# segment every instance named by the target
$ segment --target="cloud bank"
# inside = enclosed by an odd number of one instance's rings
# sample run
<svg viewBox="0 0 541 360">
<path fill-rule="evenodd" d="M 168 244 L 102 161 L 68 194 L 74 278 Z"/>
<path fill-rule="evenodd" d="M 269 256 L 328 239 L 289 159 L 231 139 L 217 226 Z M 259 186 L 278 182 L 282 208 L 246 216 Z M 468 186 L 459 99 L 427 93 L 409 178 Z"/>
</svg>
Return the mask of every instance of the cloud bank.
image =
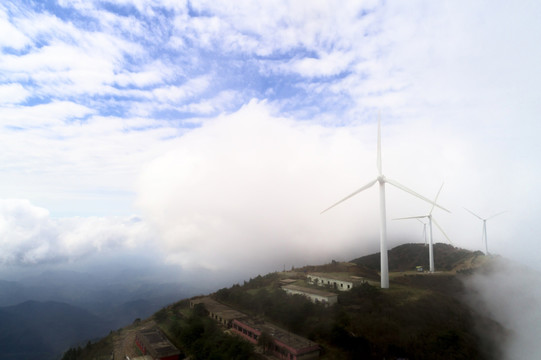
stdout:
<svg viewBox="0 0 541 360">
<path fill-rule="evenodd" d="M 270 269 L 280 269 L 286 264 L 324 260 L 334 256 L 345 257 L 344 248 L 355 248 L 353 237 L 347 235 L 352 227 L 336 217 L 332 223 L 318 214 L 333 198 L 321 195 L 323 188 L 333 188 L 333 178 L 344 169 L 345 162 L 338 156 L 346 150 L 362 153 L 368 151 L 347 132 L 295 122 L 290 119 L 271 117 L 267 104 L 253 101 L 238 112 L 209 121 L 177 141 L 173 150 L 158 158 L 145 168 L 139 182 L 137 203 L 146 219 L 158 228 L 164 245 L 168 250 L 169 260 L 192 266 L 198 264 L 213 269 L 240 267 Z M 332 239 L 341 241 L 342 248 L 338 250 Z M 336 189 L 330 193 L 343 194 L 343 189 Z M 353 173 L 356 167 L 350 167 L 348 173 Z M 372 228 L 367 235 L 375 233 Z"/>
<path fill-rule="evenodd" d="M 147 225 L 136 217 L 94 217 L 52 218 L 46 209 L 33 205 L 27 200 L 10 199 L 0 201 L 0 265 L 17 266 L 32 266 L 56 263 L 67 263 L 76 261 L 99 254 L 106 254 L 117 251 L 125 251 L 143 246 L 152 239 L 152 235 Z"/>
<path fill-rule="evenodd" d="M 499 322 L 505 329 L 509 330 L 505 342 L 499 344 L 502 350 L 503 358 L 507 360 L 516 359 L 528 359 L 541 351 L 538 333 L 541 316 L 541 274 L 536 271 L 522 265 L 497 257 L 491 271 L 478 274 L 467 280 L 466 285 L 470 295 L 468 297 L 471 304 L 486 316 Z M 488 329 L 479 328 L 480 332 L 488 331 Z"/>
<path fill-rule="evenodd" d="M 83 215 L 103 224 L 126 221 L 136 212 L 146 225 L 158 228 L 156 247 L 167 249 L 170 261 L 224 269 L 226 257 L 211 251 L 216 248 L 235 259 L 249 259 L 268 268 L 337 257 L 350 258 L 377 249 L 377 193 L 374 188 L 322 217 L 319 211 L 375 177 L 375 121 L 378 108 L 382 111 L 384 172 L 388 175 L 430 198 L 445 180 L 440 202 L 454 212 L 434 214 L 456 245 L 479 250 L 481 224 L 461 208 L 466 207 L 483 216 L 509 211 L 488 224 L 489 250 L 532 264 L 539 263 L 538 222 L 533 214 L 540 212 L 537 196 L 540 103 L 535 95 L 539 93 L 539 4 L 527 1 L 511 5 L 502 2 L 398 3 L 345 1 L 338 7 L 330 1 L 269 2 L 157 1 L 145 2 L 125 0 L 114 5 L 103 1 L 51 1 L 39 6 L 32 2 L 14 1 L 0 5 L 0 31 L 10 35 L 0 38 L 0 164 L 0 198 L 22 198 L 51 212 L 48 217 L 30 217 L 48 235 L 73 222 L 83 227 Z M 13 223 L 20 237 L 4 239 L 14 259 L 53 259 L 56 252 L 45 247 L 31 255 L 18 245 L 40 236 Z M 388 186 L 388 218 L 426 213 L 426 206 Z M 389 223 L 389 246 L 420 237 L 422 229 L 417 222 Z M 86 248 L 81 240 L 68 251 L 60 246 L 63 259 Z M 89 227 L 89 245 L 96 236 Z M 436 231 L 435 241 L 445 241 Z"/>
</svg>

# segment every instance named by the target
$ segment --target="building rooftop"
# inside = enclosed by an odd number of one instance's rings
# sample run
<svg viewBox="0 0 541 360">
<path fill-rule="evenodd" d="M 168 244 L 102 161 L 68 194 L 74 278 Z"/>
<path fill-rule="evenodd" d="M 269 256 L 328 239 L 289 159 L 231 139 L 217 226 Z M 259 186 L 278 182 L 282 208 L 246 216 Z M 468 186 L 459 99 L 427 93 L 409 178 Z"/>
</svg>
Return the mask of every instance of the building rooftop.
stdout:
<svg viewBox="0 0 541 360">
<path fill-rule="evenodd" d="M 315 276 L 328 279 L 332 279 L 342 281 L 349 281 L 354 282 L 363 281 L 364 279 L 363 277 L 355 276 L 348 273 L 340 272 L 325 273 L 319 272 L 311 272 L 313 273 L 308 273 L 307 276 Z"/>
<path fill-rule="evenodd" d="M 156 358 L 160 358 L 167 357 L 180 354 L 180 351 L 173 345 L 169 341 L 158 329 L 146 329 L 138 331 L 138 336 L 139 334 L 141 340 L 145 345 L 148 351 L 152 357 Z"/>
<path fill-rule="evenodd" d="M 282 288 L 291 290 L 298 291 L 319 296 L 328 297 L 333 296 L 337 296 L 337 294 L 330 292 L 322 290 L 299 286 L 297 285 L 284 285 L 286 286 L 282 286 Z"/>
<path fill-rule="evenodd" d="M 287 278 L 285 279 L 281 279 L 280 282 L 282 284 L 290 284 L 294 283 L 298 281 L 297 279 L 293 279 Z"/>
<path fill-rule="evenodd" d="M 194 305 L 197 304 L 202 303 L 209 312 L 218 315 L 226 320 L 231 320 L 246 317 L 246 315 L 240 312 L 218 302 L 209 297 L 200 297 L 202 298 L 197 298 L 190 300 Z"/>
<path fill-rule="evenodd" d="M 261 332 L 265 332 L 271 335 L 274 339 L 279 341 L 285 345 L 298 351 L 303 349 L 317 347 L 318 344 L 310 340 L 300 336 L 287 331 L 273 324 L 261 321 L 255 321 L 247 318 L 242 320 L 242 324 L 243 323 Z"/>
</svg>

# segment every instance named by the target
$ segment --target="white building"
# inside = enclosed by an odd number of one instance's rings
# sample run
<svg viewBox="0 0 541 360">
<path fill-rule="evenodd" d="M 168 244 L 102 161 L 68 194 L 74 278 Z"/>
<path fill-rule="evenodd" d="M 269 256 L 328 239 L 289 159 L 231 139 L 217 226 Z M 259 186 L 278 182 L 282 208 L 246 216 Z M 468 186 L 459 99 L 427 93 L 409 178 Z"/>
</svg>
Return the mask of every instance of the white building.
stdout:
<svg viewBox="0 0 541 360">
<path fill-rule="evenodd" d="M 346 273 L 312 273 L 307 275 L 307 279 L 308 283 L 324 287 L 335 289 L 341 291 L 348 291 L 364 282 L 365 282 L 365 278 L 350 275 Z"/>
<path fill-rule="evenodd" d="M 338 295 L 334 293 L 329 292 L 316 289 L 308 288 L 295 285 L 286 285 L 281 287 L 287 293 L 293 295 L 295 294 L 304 296 L 308 298 L 315 303 L 322 303 L 326 305 L 332 305 L 337 303 Z"/>
</svg>

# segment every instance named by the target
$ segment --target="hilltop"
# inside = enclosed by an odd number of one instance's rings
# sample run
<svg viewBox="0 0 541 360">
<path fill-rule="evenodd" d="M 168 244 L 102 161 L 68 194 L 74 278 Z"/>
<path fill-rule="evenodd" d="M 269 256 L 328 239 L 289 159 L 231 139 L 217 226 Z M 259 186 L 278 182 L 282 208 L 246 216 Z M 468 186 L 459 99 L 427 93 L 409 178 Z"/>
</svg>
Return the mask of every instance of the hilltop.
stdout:
<svg viewBox="0 0 541 360">
<path fill-rule="evenodd" d="M 245 315 L 255 323 L 270 323 L 320 346 L 320 359 L 451 359 L 486 359 L 499 358 L 497 343 L 506 337 L 506 331 L 501 325 L 470 307 L 464 299 L 467 295 L 462 280 L 479 271 L 490 271 L 491 259 L 478 252 L 473 252 L 442 244 L 435 245 L 436 273 L 416 272 L 415 266 L 427 266 L 427 248 L 421 244 L 405 244 L 389 251 L 389 263 L 391 267 L 391 288 L 384 290 L 379 288 L 379 254 L 373 254 L 344 263 L 333 261 L 329 264 L 309 266 L 260 276 L 208 295 L 210 299 Z M 207 316 L 209 309 L 199 305 L 190 307 L 190 300 L 183 300 L 162 309 L 152 317 L 118 331 L 73 358 L 86 359 L 99 358 L 100 351 L 104 359 L 114 350 L 118 356 L 135 356 L 139 353 L 133 342 L 134 332 L 141 328 L 159 327 L 182 352 L 193 359 L 264 358 L 263 350 L 235 336 L 221 324 Z M 293 284 L 318 291 L 322 288 L 305 281 L 310 273 L 363 279 L 349 291 L 338 291 L 334 288 L 325 288 L 326 292 L 336 295 L 336 304 L 329 306 L 312 302 L 302 295 L 287 295 L 282 288 L 285 284 Z M 484 330 L 483 335 L 475 330 L 480 324 Z"/>
<path fill-rule="evenodd" d="M 454 272 L 465 269 L 476 268 L 482 265 L 486 259 L 485 255 L 480 251 L 473 252 L 442 243 L 435 243 L 433 247 L 436 266 L 436 271 L 441 271 Z M 400 272 L 413 270 L 417 266 L 421 266 L 426 269 L 429 269 L 428 258 L 428 246 L 421 244 L 402 244 L 388 251 L 389 272 Z M 375 271 L 379 271 L 380 267 L 380 254 L 376 253 L 352 260 L 351 262 Z"/>
</svg>

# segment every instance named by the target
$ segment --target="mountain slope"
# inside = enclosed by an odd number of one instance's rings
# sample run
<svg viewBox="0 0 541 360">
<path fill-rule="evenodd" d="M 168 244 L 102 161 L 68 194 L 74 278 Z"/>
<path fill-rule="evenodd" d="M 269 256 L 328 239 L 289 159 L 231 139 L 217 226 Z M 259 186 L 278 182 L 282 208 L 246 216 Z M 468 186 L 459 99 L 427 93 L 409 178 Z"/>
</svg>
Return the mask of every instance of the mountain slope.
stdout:
<svg viewBox="0 0 541 360">
<path fill-rule="evenodd" d="M 82 272 L 58 270 L 44 272 L 21 278 L 15 281 L 0 280 L 0 307 L 13 306 L 30 300 L 42 302 L 56 302 L 65 303 L 86 310 L 99 317 L 112 322 L 111 328 L 115 329 L 132 323 L 135 319 L 147 317 L 165 305 L 173 302 L 183 297 L 189 297 L 197 292 L 192 288 L 173 281 L 169 282 L 169 277 L 146 276 L 137 271 L 123 271 L 115 275 L 91 274 Z"/>
<path fill-rule="evenodd" d="M 111 330 L 109 323 L 82 309 L 61 302 L 46 302 L 28 301 L 18 305 L 6 307 L 0 307 L 0 339 L 1 359 L 55 359 L 69 347 L 79 343 L 84 339 L 88 340 L 99 336 L 103 336 Z"/>
<path fill-rule="evenodd" d="M 485 272 L 491 260 L 478 252 L 473 252 L 441 244 L 437 246 L 437 262 L 440 267 L 451 270 L 434 273 L 417 273 L 412 270 L 428 261 L 427 249 L 421 244 L 406 244 L 391 250 L 390 263 L 393 269 L 390 289 L 380 289 L 376 280 L 379 267 L 379 254 L 374 254 L 354 260 L 362 265 L 333 262 L 325 265 L 311 266 L 257 277 L 231 287 L 218 290 L 210 296 L 221 303 L 258 321 L 270 322 L 286 330 L 314 341 L 321 347 L 321 359 L 480 359 L 490 359 L 501 358 L 499 345 L 508 339 L 508 332 L 503 326 L 478 309 L 471 306 L 465 299 L 469 291 L 463 283 L 481 268 Z M 208 322 L 214 321 L 196 308 L 190 309 L 187 301 L 180 301 L 161 310 L 149 321 L 161 328 L 180 349 L 194 359 L 206 359 L 205 354 L 213 353 L 216 359 L 231 359 L 225 353 L 219 354 L 212 340 L 215 336 L 206 336 Z M 304 287 L 318 287 L 307 283 L 305 275 L 310 272 L 323 272 L 335 277 L 339 273 L 364 277 L 370 281 L 343 293 L 326 287 L 338 295 L 338 303 L 329 307 L 313 303 L 301 295 L 287 295 L 281 288 L 282 284 L 291 282 Z M 129 329 L 124 329 L 110 336 L 109 343 L 117 343 L 111 339 L 137 329 L 135 324 Z M 114 349 L 123 355 L 122 349 Z M 91 358 L 83 352 L 83 358 Z M 224 343 L 230 340 L 222 339 Z"/>
</svg>

